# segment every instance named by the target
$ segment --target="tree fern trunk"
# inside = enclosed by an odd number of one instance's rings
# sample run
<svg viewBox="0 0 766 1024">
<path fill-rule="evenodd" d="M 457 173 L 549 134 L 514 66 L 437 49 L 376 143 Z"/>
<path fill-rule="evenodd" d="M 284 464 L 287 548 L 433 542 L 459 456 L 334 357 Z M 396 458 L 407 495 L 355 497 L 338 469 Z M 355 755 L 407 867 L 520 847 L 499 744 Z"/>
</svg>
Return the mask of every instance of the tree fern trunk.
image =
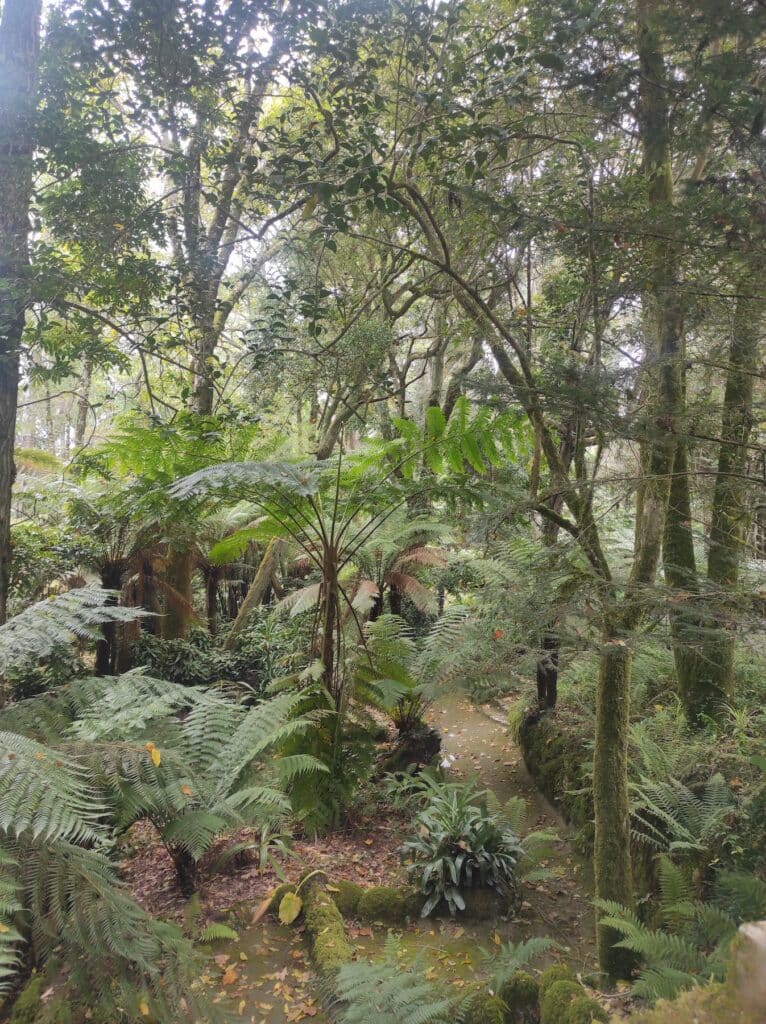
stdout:
<svg viewBox="0 0 766 1024">
<path fill-rule="evenodd" d="M 32 166 L 37 70 L 38 64 L 41 0 L 5 0 L 0 21 L 0 624 L 6 619 L 11 560 L 11 496 L 15 475 L 14 452 L 19 376 L 19 353 L 29 295 L 29 210 L 33 187 Z"/>
<path fill-rule="evenodd" d="M 164 639 L 174 639 L 183 637 L 187 634 L 193 615 L 192 603 L 193 599 L 192 587 L 193 561 L 190 553 L 185 550 L 170 549 L 167 569 L 165 575 L 166 581 L 172 589 L 172 593 L 165 592 L 165 611 L 162 627 L 162 634 Z"/>
</svg>

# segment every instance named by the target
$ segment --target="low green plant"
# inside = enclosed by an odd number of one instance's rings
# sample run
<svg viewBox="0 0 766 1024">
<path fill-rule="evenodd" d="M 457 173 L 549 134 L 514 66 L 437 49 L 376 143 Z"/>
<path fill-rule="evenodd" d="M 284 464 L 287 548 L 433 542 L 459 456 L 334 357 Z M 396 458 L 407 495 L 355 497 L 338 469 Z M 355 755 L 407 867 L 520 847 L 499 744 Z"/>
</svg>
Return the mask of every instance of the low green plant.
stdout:
<svg viewBox="0 0 766 1024">
<path fill-rule="evenodd" d="M 388 937 L 382 959 L 373 962 L 361 961 L 344 965 L 339 971 L 336 984 L 336 993 L 344 1008 L 340 1018 L 342 1024 L 368 1024 L 372 1020 L 378 1024 L 449 1024 L 461 1018 L 456 1012 L 457 999 L 444 996 L 433 982 L 426 980 L 424 958 L 422 954 L 403 963 L 403 952 L 400 941 L 394 937 Z"/>
<path fill-rule="evenodd" d="M 492 887 L 507 896 L 515 892 L 517 885 L 517 867 L 523 855 L 522 844 L 517 834 L 502 820 L 501 816 L 490 811 L 487 802 L 488 794 L 473 783 L 446 783 L 424 776 L 424 804 L 415 816 L 415 834 L 402 846 L 402 855 L 409 863 L 409 874 L 418 884 L 425 897 L 421 915 L 426 918 L 442 902 L 446 903 L 452 915 L 466 907 L 462 892 L 471 887 Z"/>
<path fill-rule="evenodd" d="M 660 926 L 652 929 L 639 919 L 633 911 L 609 901 L 596 901 L 602 913 L 601 923 L 623 936 L 618 945 L 636 954 L 643 962 L 632 990 L 635 996 L 648 999 L 672 999 L 681 991 L 713 981 L 722 981 L 726 976 L 731 942 L 743 917 L 756 918 L 766 915 L 766 883 L 755 877 L 736 873 L 721 872 L 716 879 L 711 902 L 696 899 L 691 872 L 673 863 L 668 856 L 661 856 L 659 864 L 660 897 L 658 910 Z"/>
</svg>

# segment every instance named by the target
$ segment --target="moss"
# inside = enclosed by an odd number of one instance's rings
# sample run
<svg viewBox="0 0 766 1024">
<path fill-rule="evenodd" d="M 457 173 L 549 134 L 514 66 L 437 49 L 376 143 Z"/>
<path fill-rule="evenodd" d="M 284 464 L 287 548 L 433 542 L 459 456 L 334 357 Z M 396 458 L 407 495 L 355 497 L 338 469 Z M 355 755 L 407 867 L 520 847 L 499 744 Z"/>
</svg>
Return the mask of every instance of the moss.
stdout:
<svg viewBox="0 0 766 1024">
<path fill-rule="evenodd" d="M 584 736 L 581 728 L 576 732 L 565 728 L 555 713 L 542 714 L 531 709 L 517 728 L 520 746 L 528 769 L 543 793 L 554 803 L 558 805 L 565 819 L 592 841 L 593 802 L 586 772 L 591 760 L 587 747 L 588 736 Z"/>
<path fill-rule="evenodd" d="M 506 1003 L 498 996 L 491 995 L 485 992 L 481 992 L 468 999 L 462 1019 L 463 1024 L 504 1024 L 506 1012 Z"/>
<path fill-rule="evenodd" d="M 41 998 L 44 988 L 45 980 L 43 974 L 35 974 L 27 982 L 22 989 L 14 1003 L 8 1024 L 33 1024 L 41 1008 Z"/>
<path fill-rule="evenodd" d="M 377 886 L 364 890 L 357 904 L 357 914 L 362 919 L 392 924 L 402 923 L 407 915 L 407 901 L 404 892 L 391 887 Z"/>
<path fill-rule="evenodd" d="M 499 995 L 508 1008 L 507 1018 L 511 1021 L 530 1016 L 529 1012 L 538 1007 L 540 987 L 538 981 L 529 973 L 522 971 L 516 971 L 500 988 Z"/>
<path fill-rule="evenodd" d="M 330 895 L 319 882 L 308 883 L 302 892 L 304 921 L 311 948 L 312 958 L 320 974 L 333 974 L 352 959 L 353 951 L 347 940 L 341 915 Z"/>
<path fill-rule="evenodd" d="M 728 985 L 713 984 L 695 988 L 672 1001 L 660 1001 L 651 1009 L 631 1015 L 631 1024 L 667 1024 L 671 1021 L 675 1024 L 762 1024 L 763 1020 L 762 1010 L 745 1008 L 733 988 Z"/>
<path fill-rule="evenodd" d="M 608 1021 L 608 1015 L 599 1003 L 585 995 L 583 995 L 572 1002 L 569 1008 L 569 1012 L 566 1018 L 566 1024 L 591 1024 L 595 1021 L 602 1022 Z"/>
<path fill-rule="evenodd" d="M 548 989 L 557 982 L 562 981 L 575 981 L 575 977 L 570 967 L 564 964 L 555 964 L 542 972 L 539 981 L 539 998 L 541 1003 Z"/>
<path fill-rule="evenodd" d="M 275 915 L 278 914 L 280 904 L 284 896 L 289 892 L 295 892 L 296 886 L 289 883 L 284 883 L 275 890 L 269 905 L 269 912 Z"/>
<path fill-rule="evenodd" d="M 540 1018 L 541 1024 L 569 1024 L 569 1014 L 572 1003 L 583 996 L 584 991 L 581 985 L 575 981 L 560 980 L 555 982 L 548 987 L 541 998 L 540 1007 L 541 1013 Z"/>
<path fill-rule="evenodd" d="M 353 917 L 357 914 L 359 902 L 364 892 L 363 887 L 355 883 L 345 880 L 340 880 L 331 886 L 328 886 L 328 890 L 333 900 L 341 913 L 344 917 Z"/>
<path fill-rule="evenodd" d="M 59 997 L 45 1004 L 43 1009 L 35 1019 L 35 1024 L 72 1024 L 73 1020 L 71 1005 L 65 998 Z M 84 1014 L 80 1019 L 85 1020 Z"/>
</svg>

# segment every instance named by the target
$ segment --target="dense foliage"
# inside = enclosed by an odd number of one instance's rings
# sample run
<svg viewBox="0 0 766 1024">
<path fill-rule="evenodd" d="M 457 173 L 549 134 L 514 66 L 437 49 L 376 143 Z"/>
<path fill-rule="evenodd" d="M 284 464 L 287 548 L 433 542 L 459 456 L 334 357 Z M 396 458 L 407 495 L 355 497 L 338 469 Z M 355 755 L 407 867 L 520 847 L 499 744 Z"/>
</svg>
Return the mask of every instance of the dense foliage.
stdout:
<svg viewBox="0 0 766 1024">
<path fill-rule="evenodd" d="M 121 857 L 138 836 L 171 861 L 180 890 L 197 895 L 221 866 L 283 872 L 292 842 L 354 834 L 370 807 L 393 819 L 428 915 L 443 904 L 456 916 L 473 887 L 499 892 L 512 913 L 535 846 L 479 781 L 436 752 L 464 699 L 496 703 L 540 786 L 575 827 L 579 851 L 593 862 L 601 978 L 634 977 L 639 998 L 654 998 L 725 975 L 730 939 L 745 911 L 763 913 L 766 739 L 766 429 L 763 366 L 766 317 L 766 10 L 759 0 L 555 0 L 551 3 L 298 0 L 0 0 L 0 983 L 9 989 L 34 966 L 90 1020 L 87 998 L 110 1020 L 194 1018 L 196 956 L 189 935 L 142 910 L 120 876 Z M 399 989 L 393 946 L 381 967 L 344 967 L 339 983 L 349 1021 L 363 1019 L 370 978 L 380 1019 L 471 1019 L 471 1002 L 446 1000 L 409 971 Z M 583 996 L 566 977 L 562 1012 Z"/>
</svg>

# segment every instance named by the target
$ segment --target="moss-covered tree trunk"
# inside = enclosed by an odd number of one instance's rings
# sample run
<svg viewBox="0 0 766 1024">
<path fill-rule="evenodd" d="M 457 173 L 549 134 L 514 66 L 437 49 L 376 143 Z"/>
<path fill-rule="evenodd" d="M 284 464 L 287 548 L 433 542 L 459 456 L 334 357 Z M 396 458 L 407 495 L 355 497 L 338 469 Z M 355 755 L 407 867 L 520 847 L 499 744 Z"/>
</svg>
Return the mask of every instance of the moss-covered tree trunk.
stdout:
<svg viewBox="0 0 766 1024">
<path fill-rule="evenodd" d="M 758 346 L 764 327 L 764 308 L 762 280 L 756 273 L 743 276 L 738 285 L 738 297 L 732 331 L 722 414 L 721 439 L 713 498 L 707 573 L 711 602 L 711 620 L 706 631 L 699 671 L 694 686 L 685 697 L 688 716 L 695 722 L 718 716 L 733 692 L 734 678 L 735 615 L 732 607 L 738 580 L 742 549 L 751 518 L 747 481 L 748 444 L 753 422 L 754 368 L 757 364 Z"/>
<path fill-rule="evenodd" d="M 648 231 L 647 255 L 652 272 L 645 301 L 647 330 L 646 349 L 648 364 L 656 369 L 648 403 L 646 472 L 642 482 L 633 564 L 625 597 L 607 616 L 598 680 L 594 761 L 595 874 L 596 894 L 601 899 L 612 899 L 630 907 L 633 902 L 627 763 L 632 658 L 630 637 L 651 605 L 651 595 L 661 554 L 677 440 L 677 428 L 683 409 L 680 363 L 683 343 L 684 306 L 676 287 L 679 269 L 678 249 L 658 231 Z M 656 0 L 637 0 L 637 46 L 641 70 L 639 125 L 649 212 L 660 226 L 672 215 L 673 193 L 667 83 L 660 36 L 656 24 Z M 630 967 L 630 957 L 615 945 L 615 934 L 599 925 L 597 939 L 601 969 L 613 977 L 625 976 Z"/>
<path fill-rule="evenodd" d="M 40 27 L 41 0 L 5 0 L 0 21 L 0 623 L 5 622 L 11 563 L 11 497 L 15 474 L 14 453 L 19 375 L 19 356 L 26 311 L 29 301 L 29 212 L 33 186 L 34 123 Z"/>
</svg>

